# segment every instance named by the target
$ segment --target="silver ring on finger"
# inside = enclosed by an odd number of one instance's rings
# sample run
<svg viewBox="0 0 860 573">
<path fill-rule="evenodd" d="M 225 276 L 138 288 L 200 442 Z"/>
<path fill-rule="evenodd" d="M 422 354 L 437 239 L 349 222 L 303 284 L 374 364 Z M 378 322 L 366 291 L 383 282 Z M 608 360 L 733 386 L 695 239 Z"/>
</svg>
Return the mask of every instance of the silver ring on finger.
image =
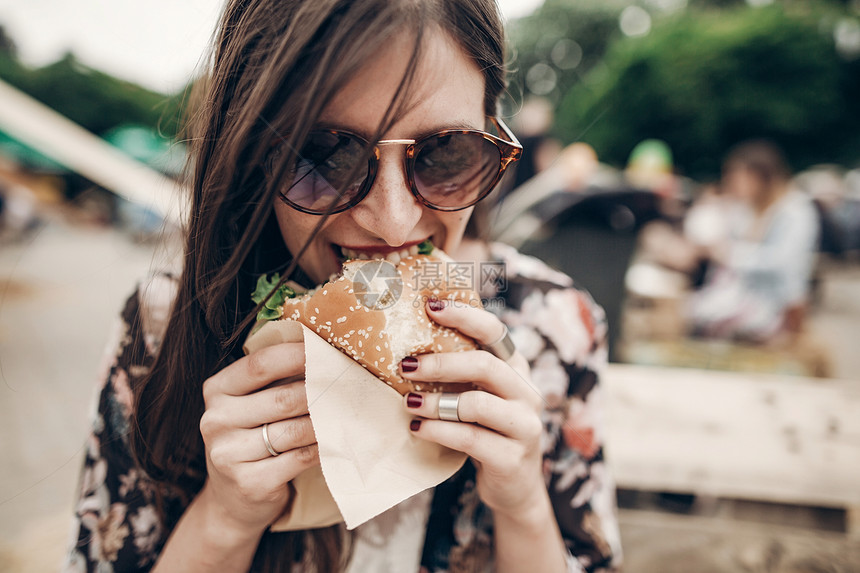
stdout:
<svg viewBox="0 0 860 573">
<path fill-rule="evenodd" d="M 503 333 L 497 340 L 491 343 L 481 345 L 482 349 L 487 351 L 504 361 L 508 360 L 513 356 L 516 351 L 516 348 L 509 331 L 506 325 L 503 325 Z"/>
<path fill-rule="evenodd" d="M 437 412 L 439 420 L 460 422 L 461 420 L 458 413 L 460 394 L 458 393 L 442 393 L 439 398 Z"/>
<path fill-rule="evenodd" d="M 269 437 L 268 430 L 268 422 L 262 426 L 262 431 L 263 441 L 266 448 L 270 455 L 274 457 L 280 455 L 280 452 L 274 449 Z"/>
</svg>

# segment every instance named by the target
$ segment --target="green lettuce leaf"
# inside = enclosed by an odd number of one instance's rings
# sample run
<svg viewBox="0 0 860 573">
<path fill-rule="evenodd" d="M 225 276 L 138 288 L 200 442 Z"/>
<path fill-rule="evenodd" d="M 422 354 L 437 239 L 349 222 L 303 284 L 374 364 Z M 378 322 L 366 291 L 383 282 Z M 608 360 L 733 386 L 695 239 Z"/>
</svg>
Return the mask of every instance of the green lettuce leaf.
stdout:
<svg viewBox="0 0 860 573">
<path fill-rule="evenodd" d="M 296 293 L 293 289 L 285 284 L 277 286 L 280 280 L 280 275 L 275 272 L 270 280 L 266 274 L 259 277 L 252 298 L 253 302 L 259 304 L 265 301 L 264 305 L 257 314 L 257 320 L 262 321 L 274 320 L 280 318 L 283 313 L 282 306 L 287 299 L 296 297 Z"/>
<path fill-rule="evenodd" d="M 279 273 L 273 274 L 270 280 L 267 275 L 261 275 L 257 281 L 255 290 L 251 296 L 253 302 L 259 304 L 264 301 L 280 281 L 280 277 Z"/>
<path fill-rule="evenodd" d="M 418 254 L 425 255 L 430 255 L 435 248 L 430 240 L 426 240 L 418 245 Z"/>
</svg>

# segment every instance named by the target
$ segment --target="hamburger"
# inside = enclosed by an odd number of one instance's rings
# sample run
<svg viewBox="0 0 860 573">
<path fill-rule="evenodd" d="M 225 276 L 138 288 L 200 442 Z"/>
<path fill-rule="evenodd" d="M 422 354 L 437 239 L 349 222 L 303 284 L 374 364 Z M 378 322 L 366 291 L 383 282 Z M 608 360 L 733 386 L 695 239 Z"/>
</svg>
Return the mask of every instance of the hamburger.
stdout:
<svg viewBox="0 0 860 573">
<path fill-rule="evenodd" d="M 262 306 L 258 316 L 259 321 L 290 320 L 299 322 L 358 363 L 383 382 L 402 394 L 413 391 L 434 392 L 460 392 L 474 388 L 471 383 L 452 383 L 411 381 L 400 376 L 399 362 L 405 357 L 438 352 L 453 352 L 477 349 L 475 341 L 453 329 L 439 325 L 429 318 L 425 309 L 426 300 L 432 298 L 480 306 L 480 297 L 473 289 L 452 286 L 447 271 L 453 260 L 441 250 L 426 241 L 418 246 L 418 253 L 402 258 L 396 263 L 378 259 L 349 259 L 344 262 L 342 272 L 314 289 L 304 292 L 294 283 L 281 284 L 279 275 L 260 277 L 252 300 Z"/>
</svg>

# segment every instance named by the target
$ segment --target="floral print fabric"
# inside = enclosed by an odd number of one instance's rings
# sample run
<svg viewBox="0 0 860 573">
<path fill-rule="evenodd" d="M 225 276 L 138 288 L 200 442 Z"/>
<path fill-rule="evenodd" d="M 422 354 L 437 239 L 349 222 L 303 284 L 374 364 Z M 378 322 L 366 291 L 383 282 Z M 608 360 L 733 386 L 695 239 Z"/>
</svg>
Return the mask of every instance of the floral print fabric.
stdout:
<svg viewBox="0 0 860 573">
<path fill-rule="evenodd" d="M 615 512 L 614 487 L 604 462 L 599 374 L 606 360 L 606 328 L 603 314 L 587 294 L 576 288 L 570 278 L 499 243 L 491 246 L 493 259 L 504 267 L 504 274 L 481 291 L 491 309 L 507 324 L 519 351 L 528 359 L 532 369 L 532 382 L 545 401 L 543 446 L 546 483 L 569 554 L 569 570 L 573 572 L 606 573 L 617 571 L 621 561 L 620 541 Z M 85 456 L 76 511 L 74 539 L 63 572 L 115 573 L 151 570 L 171 531 L 190 502 L 177 491 L 162 491 L 137 466 L 129 448 L 128 435 L 132 410 L 132 383 L 148 368 L 158 348 L 175 290 L 175 280 L 159 275 L 140 288 L 127 302 L 100 377 L 97 406 Z M 404 502 L 398 521 L 415 524 L 427 514 L 420 571 L 424 573 L 474 573 L 494 570 L 492 516 L 477 495 L 474 467 L 468 462 L 462 470 L 436 488 L 423 504 Z M 376 568 L 366 564 L 367 572 L 390 570 L 390 564 Z M 387 528 L 374 528 L 376 537 Z"/>
</svg>

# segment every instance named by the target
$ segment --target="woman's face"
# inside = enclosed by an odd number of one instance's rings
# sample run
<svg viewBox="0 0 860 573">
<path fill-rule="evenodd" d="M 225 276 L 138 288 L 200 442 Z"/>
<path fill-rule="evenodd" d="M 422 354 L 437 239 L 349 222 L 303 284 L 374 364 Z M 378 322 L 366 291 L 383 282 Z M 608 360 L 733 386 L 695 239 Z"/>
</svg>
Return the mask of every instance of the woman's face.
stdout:
<svg viewBox="0 0 860 573">
<path fill-rule="evenodd" d="M 450 212 L 437 211 L 424 206 L 411 194 L 404 166 L 405 149 L 403 145 L 382 145 L 379 166 L 372 188 L 359 204 L 346 211 L 331 216 L 311 241 L 298 264 L 315 281 L 320 284 L 341 270 L 345 248 L 351 257 L 366 255 L 372 258 L 380 258 L 401 252 L 430 238 L 436 246 L 450 253 L 457 250 L 473 208 Z M 484 78 L 474 62 L 468 58 L 454 41 L 442 32 L 429 33 L 404 113 L 382 139 L 413 139 L 445 129 L 485 129 Z M 405 36 L 395 38 L 353 78 L 322 113 L 321 127 L 348 131 L 370 139 L 381 123 L 407 67 L 412 49 L 412 40 Z M 300 212 L 281 201 L 276 201 L 276 216 L 287 247 L 295 255 L 307 241 L 321 217 Z"/>
<path fill-rule="evenodd" d="M 766 195 L 767 187 L 761 177 L 754 171 L 742 165 L 733 165 L 724 170 L 722 181 L 722 185 L 725 193 L 729 196 L 749 204 L 756 204 Z"/>
</svg>

